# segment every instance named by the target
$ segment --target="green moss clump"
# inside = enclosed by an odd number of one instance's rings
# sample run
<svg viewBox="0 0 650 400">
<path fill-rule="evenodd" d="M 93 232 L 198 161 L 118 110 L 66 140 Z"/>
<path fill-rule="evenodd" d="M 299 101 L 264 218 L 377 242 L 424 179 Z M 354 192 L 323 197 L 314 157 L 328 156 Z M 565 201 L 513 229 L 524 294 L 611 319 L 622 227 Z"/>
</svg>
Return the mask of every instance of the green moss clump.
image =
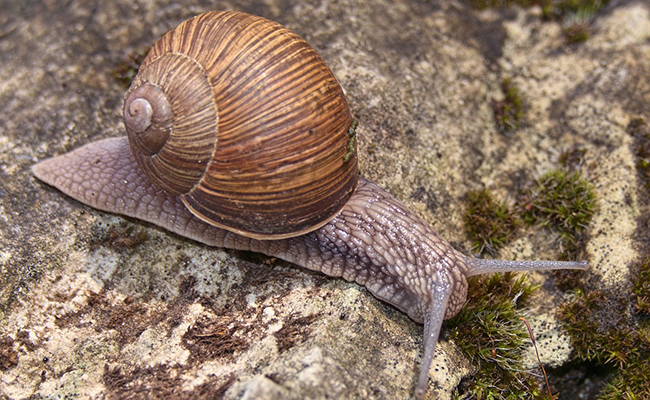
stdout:
<svg viewBox="0 0 650 400">
<path fill-rule="evenodd" d="M 634 304 L 635 314 L 638 314 L 642 319 L 642 326 L 650 327 L 650 256 L 640 267 L 638 272 L 633 279 L 633 291 L 632 289 Z"/>
<path fill-rule="evenodd" d="M 633 147 L 637 162 L 636 163 L 637 170 L 641 179 L 644 183 L 647 190 L 650 190 L 650 126 L 641 118 L 635 118 L 627 125 L 627 132 L 635 139 L 635 143 Z"/>
<path fill-rule="evenodd" d="M 476 367 L 476 373 L 471 379 L 461 384 L 454 394 L 454 399 L 540 399 L 547 398 L 534 376 L 523 369 L 521 362 L 522 355 L 531 339 L 524 323 L 520 319 L 528 300 L 537 287 L 527 283 L 525 275 L 517 276 L 511 273 L 469 278 L 469 296 L 467 305 L 454 317 L 445 322 L 446 331 L 462 349 Z"/>
<path fill-rule="evenodd" d="M 467 0 L 470 5 L 475 8 L 480 10 L 484 9 L 504 7 L 514 5 L 524 7 L 539 6 L 542 8 L 543 16 L 547 19 L 563 19 L 565 16 L 580 13 L 595 13 L 607 4 L 610 0 Z"/>
<path fill-rule="evenodd" d="M 572 44 L 577 43 L 586 42 L 589 37 L 590 33 L 590 28 L 588 24 L 576 22 L 568 25 L 563 28 L 563 32 L 568 44 Z"/>
<path fill-rule="evenodd" d="M 519 226 L 519 220 L 505 202 L 498 202 L 494 200 L 491 192 L 486 189 L 472 191 L 467 194 L 467 205 L 464 217 L 466 234 L 472 242 L 472 251 L 482 255 L 485 252 L 493 255 L 508 242 Z"/>
<path fill-rule="evenodd" d="M 481 254 L 487 253 L 494 255 L 513 238 L 523 222 L 529 225 L 540 225 L 558 234 L 558 241 L 562 259 L 579 259 L 586 240 L 586 229 L 596 209 L 596 199 L 591 183 L 581 176 L 580 168 L 583 164 L 584 150 L 575 149 L 564 153 L 559 159 L 566 167 L 550 171 L 539 178 L 534 185 L 519 196 L 516 207 L 512 209 L 504 202 L 497 202 L 489 190 L 485 189 L 468 192 L 466 200 L 466 209 L 463 219 L 466 234 L 472 244 L 472 251 Z"/>
<path fill-rule="evenodd" d="M 126 58 L 119 62 L 112 74 L 113 78 L 126 88 L 130 87 L 132 81 L 136 76 L 141 64 L 148 53 L 149 49 L 148 47 L 139 50 L 127 56 Z"/>
<path fill-rule="evenodd" d="M 492 99 L 492 104 L 497 128 L 499 132 L 511 132 L 518 129 L 520 121 L 523 119 L 523 100 L 519 90 L 508 77 L 502 81 L 501 88 L 505 95 L 505 97 L 501 100 Z"/>
<path fill-rule="evenodd" d="M 445 322 L 446 331 L 463 350 L 476 366 L 476 375 L 461 383 L 453 396 L 457 399 L 551 399 L 534 376 L 521 367 L 522 348 L 531 340 L 524 324 L 520 319 L 522 308 L 535 288 L 525 282 L 524 278 L 514 278 L 511 274 L 469 278 L 469 301 L 457 316 Z M 465 229 L 475 248 L 481 251 L 496 251 L 510 239 L 521 225 L 521 219 L 560 231 L 560 238 L 568 235 L 576 250 L 595 208 L 595 198 L 591 184 L 580 175 L 580 170 L 584 163 L 585 150 L 575 149 L 564 153 L 560 160 L 565 167 L 545 174 L 537 181 L 534 187 L 525 192 L 517 206 L 512 210 L 505 203 L 496 201 L 489 190 L 479 190 L 468 193 L 465 219 Z M 566 251 L 568 239 L 564 239 Z"/>
<path fill-rule="evenodd" d="M 562 22 L 564 35 L 568 44 L 578 43 L 586 41 L 589 37 L 591 29 L 590 25 L 596 13 L 607 4 L 610 0 L 468 0 L 469 4 L 474 8 L 481 10 L 486 9 L 504 7 L 514 5 L 523 7 L 540 6 L 542 10 L 542 15 L 545 20 L 553 20 Z"/>
<path fill-rule="evenodd" d="M 468 3 L 474 8 L 481 10 L 492 8 L 496 8 L 503 7 L 511 5 L 521 5 L 519 6 L 527 7 L 537 3 L 539 3 L 534 0 L 468 0 Z"/>
<path fill-rule="evenodd" d="M 577 15 L 585 18 L 593 16 L 596 13 L 607 4 L 610 0 L 542 0 L 537 2 L 542 8 L 543 16 L 548 19 L 553 19 L 562 20 L 566 18 L 571 18 Z"/>
<path fill-rule="evenodd" d="M 586 150 L 583 148 L 577 147 L 567 149 L 562 152 L 559 157 L 559 162 L 565 169 L 573 171 L 580 171 L 584 164 L 585 160 Z"/>
<path fill-rule="evenodd" d="M 548 172 L 539 178 L 535 186 L 522 196 L 519 207 L 524 221 L 529 224 L 540 224 L 559 234 L 558 240 L 561 252 L 565 259 L 576 259 L 583 246 L 585 238 L 585 231 L 596 209 L 596 198 L 591 183 L 582 177 L 579 171 L 569 171 L 562 169 L 557 169 Z"/>
<path fill-rule="evenodd" d="M 563 31 L 567 44 L 571 44 L 585 42 L 589 37 L 591 33 L 591 24 L 594 19 L 596 14 L 601 8 L 605 6 L 608 0 L 546 0 L 542 5 L 542 9 L 544 18 L 549 20 L 554 19 L 562 22 L 563 27 Z"/>
<path fill-rule="evenodd" d="M 581 360 L 607 364 L 614 368 L 613 377 L 604 387 L 599 395 L 599 400 L 631 399 L 650 399 L 650 324 L 649 300 L 650 296 L 650 257 L 635 268 L 631 282 L 632 291 L 627 293 L 623 290 L 592 290 L 587 292 L 583 289 L 578 289 L 571 300 L 562 306 L 560 318 L 565 323 L 567 331 L 572 339 L 575 357 Z"/>
</svg>

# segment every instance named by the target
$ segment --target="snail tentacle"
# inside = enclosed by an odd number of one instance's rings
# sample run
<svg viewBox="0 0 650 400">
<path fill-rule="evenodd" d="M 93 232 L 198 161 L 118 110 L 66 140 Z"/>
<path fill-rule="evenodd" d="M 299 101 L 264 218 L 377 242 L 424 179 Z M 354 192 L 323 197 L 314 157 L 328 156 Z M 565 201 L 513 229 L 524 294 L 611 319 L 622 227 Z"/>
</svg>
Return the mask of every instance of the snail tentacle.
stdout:
<svg viewBox="0 0 650 400">
<path fill-rule="evenodd" d="M 439 335 L 445 315 L 447 311 L 447 306 L 453 292 L 454 286 L 446 274 L 441 273 L 438 281 L 430 286 L 431 296 L 431 301 L 424 323 L 424 353 L 417 385 L 415 393 L 415 397 L 419 399 L 423 398 L 427 390 L 428 377 Z"/>
<path fill-rule="evenodd" d="M 476 275 L 500 272 L 518 272 L 538 270 L 576 269 L 581 270 L 589 270 L 589 262 L 579 261 L 521 261 L 499 260 L 471 258 L 468 257 L 467 261 L 468 269 L 466 275 L 467 277 Z"/>
</svg>

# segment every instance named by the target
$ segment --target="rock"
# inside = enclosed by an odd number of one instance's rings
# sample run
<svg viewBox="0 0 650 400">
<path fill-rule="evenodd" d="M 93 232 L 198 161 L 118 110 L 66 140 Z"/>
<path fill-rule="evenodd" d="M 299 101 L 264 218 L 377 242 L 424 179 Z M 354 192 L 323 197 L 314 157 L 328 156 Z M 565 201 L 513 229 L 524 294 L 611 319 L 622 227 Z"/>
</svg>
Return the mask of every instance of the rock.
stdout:
<svg viewBox="0 0 650 400">
<path fill-rule="evenodd" d="M 28 169 L 38 160 L 65 152 L 95 139 L 124 135 L 120 112 L 126 86 L 117 77 L 164 32 L 197 13 L 227 7 L 232 3 L 199 1 L 185 8 L 172 1 L 46 2 L 26 8 L 21 0 L 5 0 L 0 21 L 0 133 L 0 341 L 8 349 L 0 354 L 0 398 L 77 398 L 345 398 L 394 399 L 412 396 L 421 357 L 422 326 L 370 295 L 364 288 L 255 254 L 208 248 L 151 226 L 93 210 L 36 181 Z M 282 22 L 308 41 L 323 57 L 339 79 L 360 122 L 358 133 L 362 173 L 406 203 L 460 250 L 470 251 L 462 228 L 463 198 L 469 190 L 485 186 L 504 196 L 515 195 L 525 182 L 559 165 L 558 156 L 563 150 L 581 147 L 600 201 L 586 250 L 594 273 L 607 285 L 619 285 L 626 279 L 628 263 L 638 257 L 635 231 L 639 220 L 647 221 L 648 210 L 639 204 L 639 188 L 627 125 L 634 117 L 650 121 L 650 50 L 649 5 L 643 2 L 615 0 L 597 15 L 592 35 L 585 44 L 567 45 L 558 22 L 543 21 L 538 8 L 475 11 L 462 2 L 370 1 L 366 2 L 268 1 L 261 5 L 251 1 L 236 2 L 238 9 Z M 445 399 L 473 369 L 453 341 L 441 341 L 430 377 L 429 398 Z M 563 293 L 545 286 L 542 307 L 530 313 L 531 324 L 550 338 L 537 343 L 544 361 L 559 365 L 565 361 L 569 350 L 551 356 L 552 350 L 569 345 L 552 316 Z M 516 132 L 507 135 L 496 130 L 490 99 L 502 97 L 498 86 L 508 76 L 520 88 L 526 107 L 524 122 Z M 502 250 L 501 258 L 558 258 L 558 250 L 546 235 L 530 234 Z M 547 274 L 533 278 L 545 283 Z M 628 20 L 639 21 L 632 31 Z"/>
</svg>

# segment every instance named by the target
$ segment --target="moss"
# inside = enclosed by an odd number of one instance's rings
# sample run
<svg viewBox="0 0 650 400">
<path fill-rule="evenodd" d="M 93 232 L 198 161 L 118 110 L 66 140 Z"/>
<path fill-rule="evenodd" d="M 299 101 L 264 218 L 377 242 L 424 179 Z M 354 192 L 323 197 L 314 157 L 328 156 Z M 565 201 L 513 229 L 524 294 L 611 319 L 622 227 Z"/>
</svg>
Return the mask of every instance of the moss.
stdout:
<svg viewBox="0 0 650 400">
<path fill-rule="evenodd" d="M 627 133 L 634 138 L 634 144 L 633 149 L 636 159 L 636 167 L 640 178 L 647 190 L 650 190 L 650 126 L 641 118 L 635 118 L 627 125 Z"/>
<path fill-rule="evenodd" d="M 563 33 L 565 37 L 568 44 L 571 44 L 585 42 L 589 38 L 590 32 L 590 28 L 589 24 L 576 22 L 569 24 L 563 28 Z"/>
<path fill-rule="evenodd" d="M 596 209 L 596 198 L 591 183 L 582 177 L 579 171 L 569 171 L 565 169 L 557 169 L 548 172 L 539 178 L 534 186 L 521 196 L 519 205 L 523 220 L 529 224 L 539 224 L 550 229 L 558 234 L 558 240 L 563 258 L 568 259 L 574 259 L 578 257 L 584 246 L 585 239 L 585 231 Z"/>
<path fill-rule="evenodd" d="M 308 338 L 312 331 L 312 324 L 319 318 L 320 314 L 316 313 L 305 316 L 301 316 L 292 314 L 283 326 L 274 335 L 276 338 L 278 350 L 281 354 L 282 353 L 298 344 L 303 342 Z"/>
<path fill-rule="evenodd" d="M 506 97 L 501 100 L 492 99 L 492 105 L 494 113 L 496 125 L 499 132 L 511 132 L 519 128 L 519 124 L 523 117 L 523 100 L 519 90 L 508 77 L 502 81 L 501 88 Z"/>
<path fill-rule="evenodd" d="M 635 312 L 635 314 L 639 314 L 642 319 L 641 321 L 642 325 L 646 327 L 650 326 L 650 257 L 643 263 L 642 263 L 638 271 L 633 278 L 633 291 L 632 289 Z"/>
<path fill-rule="evenodd" d="M 540 225 L 556 233 L 562 259 L 579 259 L 586 240 L 586 229 L 596 209 L 596 198 L 591 183 L 582 177 L 580 169 L 583 164 L 584 150 L 574 149 L 561 154 L 560 161 L 565 167 L 549 171 L 538 179 L 533 186 L 523 192 L 519 197 L 516 207 L 512 209 L 504 202 L 497 202 L 489 190 L 485 189 L 468 192 L 466 199 L 466 209 L 464 217 L 465 232 L 472 244 L 472 250 L 479 254 L 487 253 L 494 255 L 513 238 L 523 222 L 529 225 Z"/>
<path fill-rule="evenodd" d="M 115 69 L 112 73 L 114 79 L 126 88 L 130 87 L 132 81 L 137 74 L 140 66 L 149 51 L 149 47 L 144 47 L 130 54 L 118 63 Z"/>
<path fill-rule="evenodd" d="M 445 323 L 446 330 L 476 366 L 476 374 L 461 384 L 455 394 L 455 399 L 550 399 L 546 389 L 542 390 L 538 378 L 522 370 L 521 359 L 523 348 L 531 340 L 523 322 L 519 319 L 526 301 L 535 288 L 526 283 L 524 278 L 516 278 L 511 274 L 469 278 L 469 301 L 459 314 Z M 584 240 L 584 230 L 592 217 L 595 207 L 595 198 L 591 184 L 581 176 L 580 170 L 584 164 L 585 150 L 573 149 L 563 153 L 560 158 L 563 167 L 546 173 L 529 189 L 522 195 L 517 206 L 512 209 L 505 203 L 496 201 L 488 189 L 468 192 L 465 218 L 465 228 L 475 248 L 483 251 L 496 250 L 510 239 L 522 224 L 521 220 L 557 231 L 565 257 L 574 257 Z M 571 287 L 582 284 L 576 275 L 570 275 L 564 280 L 571 281 Z M 645 297 L 640 295 L 642 307 L 646 304 Z"/>
<path fill-rule="evenodd" d="M 519 220 L 505 202 L 499 202 L 495 201 L 490 191 L 486 189 L 472 191 L 467 194 L 467 203 L 464 217 L 466 233 L 472 243 L 472 251 L 481 254 L 486 252 L 494 256 L 513 236 L 519 225 Z"/>
<path fill-rule="evenodd" d="M 614 374 L 598 396 L 599 400 L 630 399 L 650 399 L 650 365 L 647 361 L 650 357 L 650 311 L 647 306 L 650 295 L 650 257 L 649 257 L 634 267 L 628 290 L 610 290 L 600 289 L 587 291 L 583 288 L 577 289 L 570 301 L 562 306 L 560 317 L 565 324 L 572 341 L 574 349 L 574 357 L 580 360 L 609 365 L 614 368 Z"/>
<path fill-rule="evenodd" d="M 481 10 L 491 8 L 495 8 L 504 7 L 508 6 L 515 5 L 523 7 L 529 7 L 535 5 L 540 5 L 546 2 L 546 0 L 468 0 L 468 3 L 473 7 Z"/>
<path fill-rule="evenodd" d="M 561 20 L 577 16 L 581 16 L 586 19 L 591 17 L 606 5 L 610 0 L 543 0 L 538 2 L 542 8 L 543 16 L 548 19 L 552 19 Z"/>
<path fill-rule="evenodd" d="M 545 5 L 542 6 L 543 14 L 546 19 L 554 19 L 562 22 L 562 31 L 568 45 L 587 41 L 592 31 L 591 25 L 597 13 L 609 0 L 547 0 Z"/>
<path fill-rule="evenodd" d="M 469 278 L 469 297 L 467 305 L 456 316 L 445 322 L 446 331 L 463 350 L 475 367 L 476 373 L 468 380 L 461 383 L 454 394 L 455 399 L 539 399 L 548 398 L 533 374 L 524 370 L 520 360 L 531 339 L 525 325 L 520 319 L 531 295 L 537 288 L 527 282 L 524 275 L 520 276 L 510 273 Z"/>
<path fill-rule="evenodd" d="M 650 368 L 626 368 L 620 371 L 604 389 L 599 399 L 602 400 L 616 400 L 623 399 L 638 400 L 650 398 Z"/>
<path fill-rule="evenodd" d="M 350 127 L 349 128 L 348 133 L 349 139 L 346 153 L 343 157 L 343 162 L 346 163 L 350 160 L 355 153 L 356 149 L 356 129 L 358 125 L 358 121 L 355 119 L 353 119 Z"/>
<path fill-rule="evenodd" d="M 519 228 L 522 220 L 529 225 L 539 225 L 549 229 L 557 234 L 557 240 L 560 246 L 561 257 L 565 259 L 579 259 L 586 240 L 586 229 L 596 209 L 596 199 L 591 183 L 583 178 L 579 170 L 570 171 L 567 167 L 550 171 L 538 179 L 535 184 L 520 196 L 516 208 L 512 211 L 505 202 L 497 202 L 487 189 L 468 192 L 464 223 L 466 234 L 472 244 L 472 250 L 480 254 L 487 253 L 494 255 L 511 239 Z M 583 150 L 564 154 L 564 164 L 577 169 L 582 165 Z"/>
<path fill-rule="evenodd" d="M 585 160 L 586 150 L 582 148 L 575 147 L 564 150 L 560 155 L 559 160 L 560 164 L 566 169 L 572 171 L 580 171 L 584 164 Z"/>
<path fill-rule="evenodd" d="M 563 26 L 563 33 L 568 44 L 578 43 L 586 41 L 589 37 L 591 30 L 591 23 L 594 18 L 595 14 L 607 4 L 610 0 L 468 0 L 469 4 L 473 7 L 480 10 L 491 8 L 496 8 L 514 5 L 523 7 L 540 6 L 542 10 L 543 19 L 550 21 L 552 20 L 561 22 Z"/>
<path fill-rule="evenodd" d="M 236 321 L 230 316 L 220 316 L 217 318 L 202 315 L 195 323 L 188 327 L 186 332 L 182 335 L 181 340 L 182 346 L 190 352 L 189 362 L 199 363 L 220 358 L 234 358 L 235 354 L 240 353 L 246 350 L 250 347 L 250 342 L 244 338 L 249 329 L 238 321 Z"/>
<path fill-rule="evenodd" d="M 148 234 L 146 230 L 139 228 L 134 225 L 123 222 L 118 225 L 110 225 L 107 231 L 105 231 L 100 227 L 95 227 L 93 236 L 90 241 L 89 246 L 90 251 L 95 251 L 100 247 L 104 247 L 121 251 L 134 248 L 145 242 L 148 238 Z"/>
<path fill-rule="evenodd" d="M 470 5 L 477 9 L 484 9 L 511 6 L 529 7 L 534 6 L 541 6 L 543 15 L 546 19 L 561 19 L 572 14 L 587 13 L 594 14 L 607 4 L 610 0 L 467 0 Z"/>
<path fill-rule="evenodd" d="M 5 336 L 0 337 L 0 372 L 3 372 L 14 366 L 18 364 L 19 358 L 19 353 L 14 350 L 14 340 L 10 337 L 5 335 Z"/>
</svg>

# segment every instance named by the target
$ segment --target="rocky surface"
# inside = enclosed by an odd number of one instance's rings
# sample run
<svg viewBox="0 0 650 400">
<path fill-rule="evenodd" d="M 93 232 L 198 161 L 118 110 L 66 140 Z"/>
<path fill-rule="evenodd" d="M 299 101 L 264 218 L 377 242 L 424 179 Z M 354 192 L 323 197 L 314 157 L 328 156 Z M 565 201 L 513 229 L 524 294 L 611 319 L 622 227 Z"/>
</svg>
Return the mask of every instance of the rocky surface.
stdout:
<svg viewBox="0 0 650 400">
<path fill-rule="evenodd" d="M 0 283 L 0 398 L 240 398 L 336 398 L 399 399 L 411 396 L 421 356 L 422 327 L 355 285 L 254 254 L 207 248 L 153 227 L 89 209 L 35 180 L 29 168 L 38 160 L 65 152 L 91 140 L 124 134 L 120 115 L 124 84 L 116 75 L 168 29 L 204 10 L 234 9 L 261 15 L 285 24 L 311 43 L 338 77 L 361 124 L 358 130 L 361 171 L 425 218 L 456 247 L 467 252 L 470 246 L 462 230 L 463 197 L 471 188 L 488 187 L 507 199 L 536 177 L 557 166 L 562 150 L 583 148 L 589 177 L 596 187 L 600 203 L 585 250 L 598 281 L 614 287 L 625 281 L 628 265 L 639 256 L 639 232 L 647 232 L 648 209 L 639 202 L 639 183 L 631 150 L 634 140 L 625 130 L 633 118 L 650 119 L 650 10 L 646 1 L 614 0 L 594 18 L 592 36 L 583 44 L 567 44 L 559 22 L 543 21 L 539 8 L 477 11 L 457 1 L 254 1 L 192 1 L 182 6 L 172 1 L 44 1 L 37 4 L 5 0 L 0 21 Z M 568 357 L 568 342 L 552 318 L 563 293 L 549 285 L 528 318 L 542 336 L 539 349 L 545 362 L 559 365 Z M 452 341 L 442 340 L 432 369 L 428 398 L 445 398 L 472 369 Z M 490 100 L 502 97 L 500 82 L 507 76 L 520 88 L 526 105 L 524 124 L 512 134 L 502 134 L 496 130 Z M 558 258 L 557 248 L 549 237 L 532 232 L 501 251 L 501 258 Z M 543 284 L 549 276 L 538 274 L 533 278 Z"/>
</svg>

